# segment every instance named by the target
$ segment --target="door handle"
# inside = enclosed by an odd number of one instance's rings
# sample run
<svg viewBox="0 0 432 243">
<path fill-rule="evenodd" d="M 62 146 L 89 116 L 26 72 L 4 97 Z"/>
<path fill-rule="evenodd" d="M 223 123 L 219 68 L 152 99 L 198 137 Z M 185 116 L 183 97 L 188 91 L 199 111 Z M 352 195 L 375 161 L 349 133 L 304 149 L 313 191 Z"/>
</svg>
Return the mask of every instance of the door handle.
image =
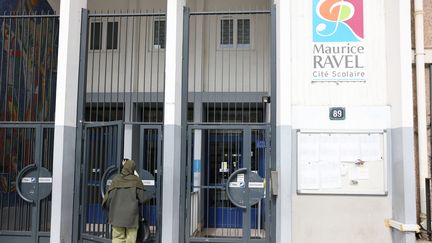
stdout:
<svg viewBox="0 0 432 243">
<path fill-rule="evenodd" d="M 37 164 L 31 164 L 29 165 L 28 165 L 21 170 L 17 176 L 16 181 L 16 189 L 19 196 L 25 201 L 32 204 L 33 202 L 34 204 L 34 200 L 28 198 L 24 196 L 24 195 L 21 190 L 21 186 L 22 180 L 23 175 L 29 171 L 37 168 L 36 165 Z M 34 183 L 39 183 L 37 182 L 36 182 Z"/>
</svg>

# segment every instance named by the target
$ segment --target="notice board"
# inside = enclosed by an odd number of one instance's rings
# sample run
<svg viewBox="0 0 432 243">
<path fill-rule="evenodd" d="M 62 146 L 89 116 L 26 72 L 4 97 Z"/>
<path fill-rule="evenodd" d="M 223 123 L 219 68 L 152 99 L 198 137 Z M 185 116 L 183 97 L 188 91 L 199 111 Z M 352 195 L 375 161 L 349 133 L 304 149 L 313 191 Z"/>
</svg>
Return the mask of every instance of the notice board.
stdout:
<svg viewBox="0 0 432 243">
<path fill-rule="evenodd" d="M 297 190 L 298 194 L 327 194 L 370 195 L 387 195 L 387 182 L 386 133 L 384 130 L 374 131 L 312 131 L 298 130 L 297 135 Z"/>
</svg>

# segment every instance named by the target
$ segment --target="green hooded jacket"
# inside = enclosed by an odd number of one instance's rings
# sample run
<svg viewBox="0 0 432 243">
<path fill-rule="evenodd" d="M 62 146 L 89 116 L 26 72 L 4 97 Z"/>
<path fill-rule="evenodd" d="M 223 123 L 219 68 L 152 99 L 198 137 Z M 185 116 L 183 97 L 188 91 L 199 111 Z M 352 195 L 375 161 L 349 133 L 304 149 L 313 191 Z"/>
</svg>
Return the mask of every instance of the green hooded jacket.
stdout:
<svg viewBox="0 0 432 243">
<path fill-rule="evenodd" d="M 134 160 L 127 160 L 124 164 L 121 173 L 115 176 L 109 189 L 105 195 L 102 204 L 102 208 L 108 209 L 109 223 L 110 224 L 117 227 L 128 227 L 126 228 L 138 227 L 139 213 L 139 204 L 145 202 L 144 190 L 144 186 L 139 178 L 133 174 L 136 166 Z"/>
</svg>

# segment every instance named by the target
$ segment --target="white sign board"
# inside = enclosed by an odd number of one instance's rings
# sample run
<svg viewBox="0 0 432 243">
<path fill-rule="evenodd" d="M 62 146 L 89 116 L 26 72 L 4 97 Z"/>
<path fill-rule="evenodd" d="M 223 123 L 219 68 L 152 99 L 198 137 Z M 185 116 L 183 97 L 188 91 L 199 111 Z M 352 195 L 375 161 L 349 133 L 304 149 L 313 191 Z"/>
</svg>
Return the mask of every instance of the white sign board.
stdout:
<svg viewBox="0 0 432 243">
<path fill-rule="evenodd" d="M 356 132 L 326 131 L 299 131 L 297 135 L 297 189 L 299 194 L 347 194 L 370 195 L 387 195 L 387 189 L 386 133 L 383 131 L 360 131 Z"/>
</svg>

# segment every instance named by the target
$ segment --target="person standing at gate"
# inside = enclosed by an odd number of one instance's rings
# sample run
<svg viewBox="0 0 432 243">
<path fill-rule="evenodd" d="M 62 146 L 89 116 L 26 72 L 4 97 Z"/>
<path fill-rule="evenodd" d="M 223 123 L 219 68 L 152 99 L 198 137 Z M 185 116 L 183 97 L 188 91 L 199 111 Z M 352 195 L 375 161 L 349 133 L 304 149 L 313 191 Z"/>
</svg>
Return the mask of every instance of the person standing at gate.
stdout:
<svg viewBox="0 0 432 243">
<path fill-rule="evenodd" d="M 144 190 L 144 186 L 141 180 L 134 174 L 136 166 L 135 162 L 132 160 L 127 160 L 123 162 L 123 167 L 120 174 L 117 175 L 113 178 L 111 186 L 105 195 L 102 203 L 102 207 L 109 210 L 109 222 L 112 226 L 112 243 L 135 243 L 137 237 L 139 217 L 139 204 L 144 203 L 145 199 Z"/>
</svg>

